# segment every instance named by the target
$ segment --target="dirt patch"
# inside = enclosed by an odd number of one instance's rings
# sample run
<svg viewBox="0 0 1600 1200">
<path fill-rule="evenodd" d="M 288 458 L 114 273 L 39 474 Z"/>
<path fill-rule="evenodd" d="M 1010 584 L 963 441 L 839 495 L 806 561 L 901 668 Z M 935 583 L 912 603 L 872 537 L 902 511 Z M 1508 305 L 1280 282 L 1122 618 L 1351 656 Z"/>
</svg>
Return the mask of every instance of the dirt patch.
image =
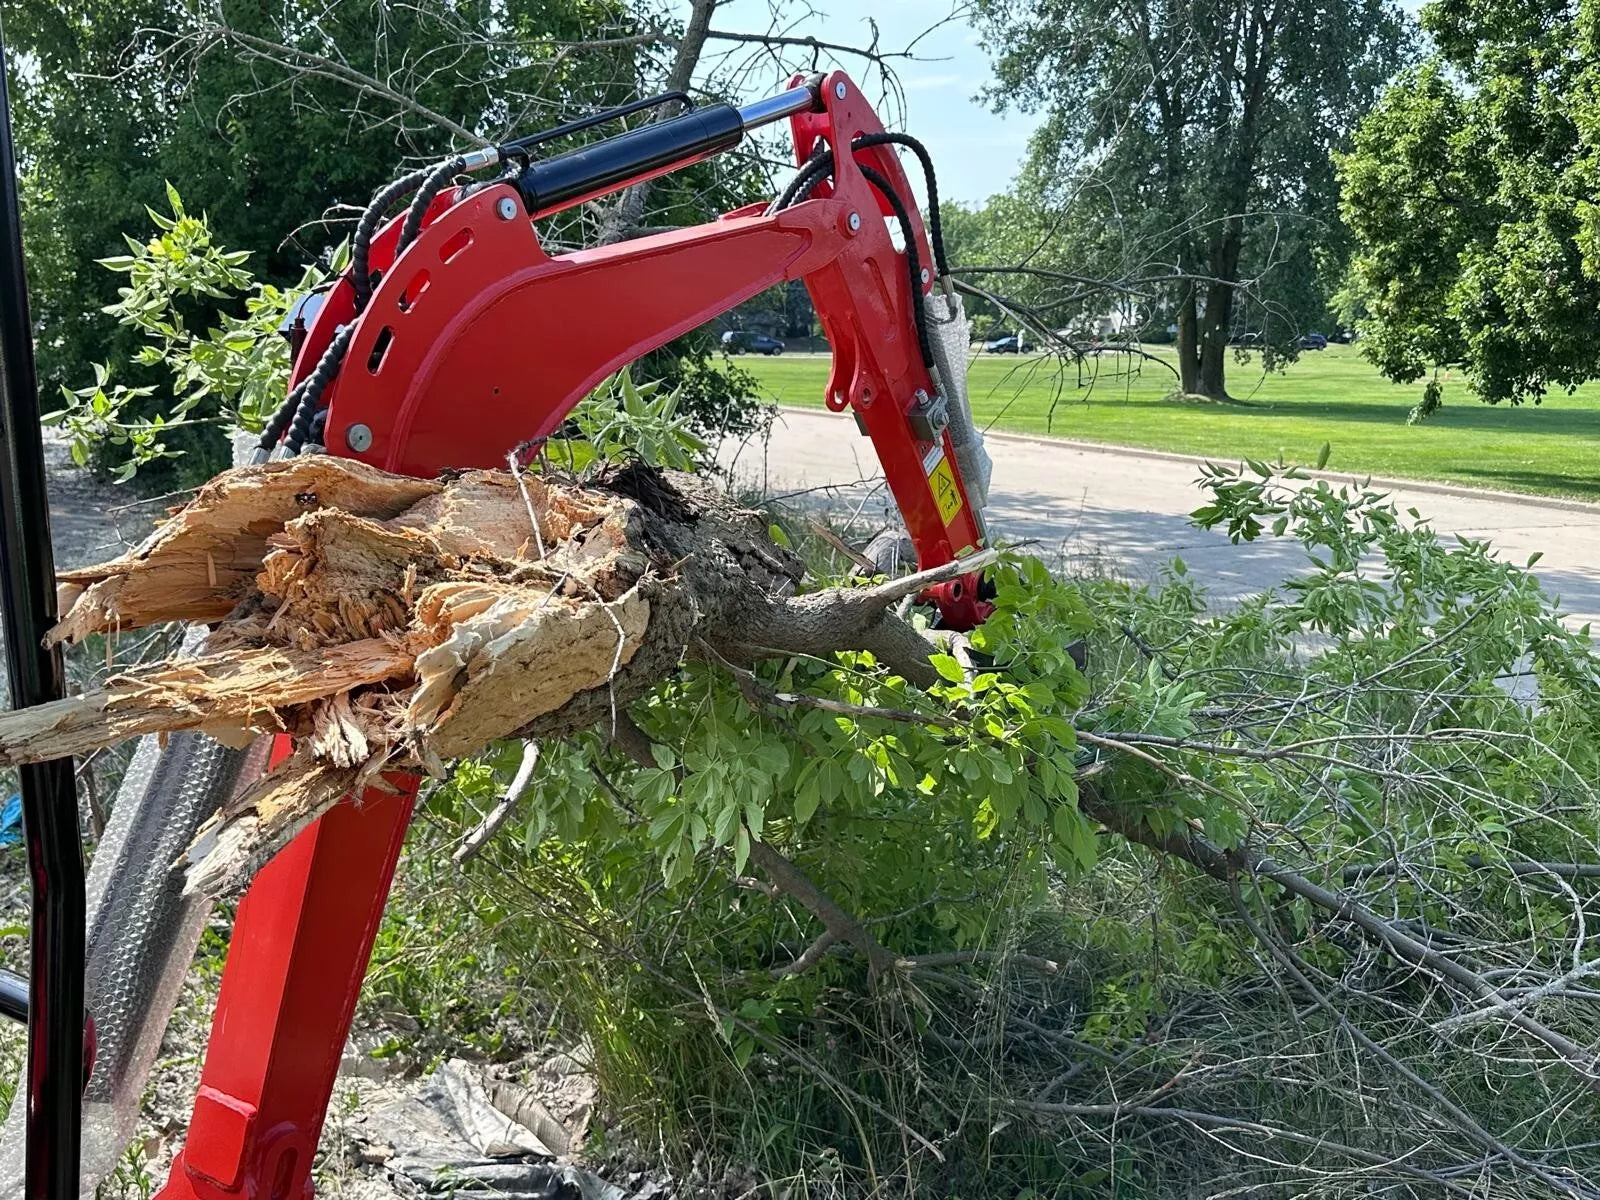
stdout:
<svg viewBox="0 0 1600 1200">
<path fill-rule="evenodd" d="M 67 443 L 46 429 L 44 447 L 50 503 L 51 532 L 57 568 L 79 567 L 116 556 L 145 537 L 171 505 L 182 503 L 187 493 L 143 498 L 129 485 L 118 485 L 72 465 Z"/>
</svg>

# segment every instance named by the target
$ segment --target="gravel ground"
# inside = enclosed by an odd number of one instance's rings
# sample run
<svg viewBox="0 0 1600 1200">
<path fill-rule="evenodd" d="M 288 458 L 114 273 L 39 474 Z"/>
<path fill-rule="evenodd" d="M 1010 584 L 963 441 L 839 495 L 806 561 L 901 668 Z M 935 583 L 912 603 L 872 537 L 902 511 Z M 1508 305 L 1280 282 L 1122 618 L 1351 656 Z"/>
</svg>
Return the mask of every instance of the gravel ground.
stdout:
<svg viewBox="0 0 1600 1200">
<path fill-rule="evenodd" d="M 72 465 L 66 443 L 46 431 L 45 451 L 48 479 L 52 539 L 57 567 L 78 567 L 115 556 L 144 538 L 169 505 L 180 502 L 181 496 L 142 498 L 129 486 L 110 483 Z"/>
</svg>

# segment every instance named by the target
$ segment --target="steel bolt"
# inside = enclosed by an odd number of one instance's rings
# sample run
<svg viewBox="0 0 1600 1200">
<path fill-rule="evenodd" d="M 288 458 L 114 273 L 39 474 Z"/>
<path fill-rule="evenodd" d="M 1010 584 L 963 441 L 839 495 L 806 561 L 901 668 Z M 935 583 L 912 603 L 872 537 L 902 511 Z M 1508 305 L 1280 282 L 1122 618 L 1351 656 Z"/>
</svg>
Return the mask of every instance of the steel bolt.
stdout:
<svg viewBox="0 0 1600 1200">
<path fill-rule="evenodd" d="M 921 279 L 922 283 L 927 284 L 930 280 L 930 271 L 926 268 L 921 269 Z"/>
<path fill-rule="evenodd" d="M 848 227 L 852 233 L 859 231 L 861 224 L 861 218 L 859 212 L 851 212 L 848 217 Z"/>
<path fill-rule="evenodd" d="M 357 423 L 349 426 L 346 432 L 346 442 L 350 450 L 355 453 L 363 453 L 373 445 L 373 435 L 370 427 L 364 424 Z"/>
<path fill-rule="evenodd" d="M 846 84 L 842 81 L 838 81 L 835 86 L 835 94 L 837 98 L 842 99 L 846 97 L 847 91 Z"/>
<path fill-rule="evenodd" d="M 513 198 L 506 196 L 497 200 L 496 211 L 499 218 L 506 221 L 514 219 L 517 213 L 517 205 Z"/>
</svg>

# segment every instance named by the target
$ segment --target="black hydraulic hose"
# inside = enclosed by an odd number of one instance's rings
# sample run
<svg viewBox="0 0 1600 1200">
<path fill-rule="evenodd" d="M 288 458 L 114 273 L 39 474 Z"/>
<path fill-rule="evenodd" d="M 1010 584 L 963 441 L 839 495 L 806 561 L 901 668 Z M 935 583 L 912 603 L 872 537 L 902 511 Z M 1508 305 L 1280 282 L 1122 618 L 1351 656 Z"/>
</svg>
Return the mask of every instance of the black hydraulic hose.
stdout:
<svg viewBox="0 0 1600 1200">
<path fill-rule="evenodd" d="M 852 142 L 852 150 L 887 144 L 907 147 L 917 156 L 923 169 L 928 199 L 928 230 L 936 271 L 942 277 L 948 275 L 949 269 L 942 231 L 942 222 L 936 175 L 929 152 L 918 139 L 902 133 L 883 132 L 861 135 Z M 769 207 L 769 212 L 779 211 L 807 197 L 820 181 L 832 173 L 834 160 L 832 152 L 819 144 L 779 197 Z"/>
<path fill-rule="evenodd" d="M 264 427 L 257 444 L 258 450 L 268 455 L 273 451 L 294 416 L 303 392 L 302 388 L 297 386 L 289 391 L 284 400 L 275 411 Z"/>
<path fill-rule="evenodd" d="M 379 190 L 360 219 L 352 243 L 352 283 L 356 293 L 356 309 L 358 313 L 364 310 L 371 297 L 372 291 L 370 260 L 371 241 L 390 208 L 403 196 L 413 192 L 427 180 L 433 168 L 420 168 L 405 175 Z"/>
<path fill-rule="evenodd" d="M 928 224 L 929 236 L 937 274 L 941 277 L 948 276 L 949 270 L 944 244 L 936 175 L 929 152 L 919 140 L 907 134 L 892 132 L 861 135 L 852 142 L 852 149 L 858 149 L 887 144 L 907 147 L 916 155 L 923 169 L 928 200 Z"/>
<path fill-rule="evenodd" d="M 18 767 L 25 837 L 32 886 L 28 1023 L 26 1200 L 78 1200 L 82 1086 L 84 1073 L 84 980 L 85 888 L 73 763 L 68 758 Z M 23 708 L 59 699 L 65 690 L 60 649 L 46 650 L 42 640 L 58 616 L 41 430 L 3 42 L 0 35 L 0 607 L 13 708 Z"/>
<path fill-rule="evenodd" d="M 360 218 L 352 243 L 351 282 L 356 294 L 356 313 L 363 312 L 372 295 L 370 255 L 372 237 L 392 206 L 400 198 L 423 187 L 426 198 L 419 194 L 402 229 L 396 255 L 415 237 L 423 215 L 442 184 L 427 190 L 436 178 L 447 181 L 466 166 L 459 157 L 436 167 L 415 170 L 380 189 Z M 354 331 L 351 324 L 339 333 L 322 356 L 312 374 L 290 391 L 268 422 L 257 444 L 260 451 L 270 455 L 287 430 L 286 452 L 293 456 L 305 444 L 322 395 L 339 369 Z"/>
<path fill-rule="evenodd" d="M 328 385 L 337 374 L 353 337 L 357 325 L 353 322 L 342 327 L 324 352 L 312 373 L 297 390 L 300 395 L 288 432 L 285 448 L 289 457 L 297 454 L 307 440 L 321 398 Z"/>
<path fill-rule="evenodd" d="M 466 169 L 466 161 L 458 156 L 440 164 L 430 172 L 420 186 L 409 208 L 399 236 L 395 252 L 396 259 L 419 235 L 424 217 L 434 198 L 449 185 L 455 176 Z"/>
<path fill-rule="evenodd" d="M 356 312 L 362 312 L 370 300 L 372 292 L 370 254 L 372 237 L 390 209 L 399 198 L 414 191 L 429 178 L 432 169 L 424 168 L 410 172 L 379 190 L 359 220 L 352 242 L 351 282 L 356 294 Z M 306 403 L 308 379 L 290 391 L 265 426 L 257 444 L 259 452 L 270 455 Z M 326 384 L 325 380 L 311 401 L 312 414 Z M 327 360 L 326 351 L 318 366 L 319 372 Z M 305 418 L 308 430 L 311 413 Z M 289 447 L 291 453 L 298 449 L 296 445 Z M 338 360 L 332 366 L 336 373 Z"/>
<path fill-rule="evenodd" d="M 916 247 L 911 219 L 906 204 L 887 179 L 870 167 L 858 165 L 863 177 L 887 199 L 901 227 L 914 309 L 914 318 L 920 351 L 925 366 L 933 367 L 934 361 L 928 331 L 920 256 Z"/>
<path fill-rule="evenodd" d="M 824 178 L 833 172 L 834 158 L 832 151 L 819 143 L 807 160 L 777 199 L 768 208 L 769 213 L 786 209 L 806 196 Z"/>
<path fill-rule="evenodd" d="M 932 367 L 934 362 L 927 326 L 926 302 L 923 290 L 922 267 L 908 208 L 904 200 L 884 176 L 863 164 L 857 164 L 863 177 L 879 191 L 888 202 L 901 228 L 914 306 L 914 318 L 923 364 Z M 938 213 L 937 187 L 930 156 L 920 142 L 903 134 L 881 133 L 864 135 L 852 141 L 852 150 L 885 144 L 905 145 L 918 155 L 924 168 L 929 196 L 929 231 L 937 268 L 943 275 L 948 271 Z M 780 211 L 804 200 L 819 183 L 833 172 L 835 162 L 832 150 L 817 148 L 782 193 L 769 207 L 768 212 Z"/>
</svg>

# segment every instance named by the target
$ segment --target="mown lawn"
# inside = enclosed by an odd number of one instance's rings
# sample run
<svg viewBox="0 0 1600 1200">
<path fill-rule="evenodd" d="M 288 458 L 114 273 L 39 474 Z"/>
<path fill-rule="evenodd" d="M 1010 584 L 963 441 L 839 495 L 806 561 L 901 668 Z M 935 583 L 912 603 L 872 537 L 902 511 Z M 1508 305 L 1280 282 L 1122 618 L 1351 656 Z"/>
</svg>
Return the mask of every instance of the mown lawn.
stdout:
<svg viewBox="0 0 1600 1200">
<path fill-rule="evenodd" d="M 1407 426 L 1406 416 L 1421 394 L 1422 385 L 1396 386 L 1383 379 L 1352 347 L 1336 346 L 1306 354 L 1286 371 L 1263 376 L 1258 363 L 1229 364 L 1229 386 L 1239 405 L 1168 400 L 1175 378 L 1163 365 L 1107 355 L 1099 361 L 1099 378 L 1090 378 L 1094 363 L 1085 364 L 1083 380 L 1069 367 L 1063 378 L 1052 359 L 979 355 L 969 375 L 972 400 L 979 424 L 1007 431 L 1060 436 L 1232 459 L 1247 457 L 1313 463 L 1324 443 L 1331 445 L 1330 470 L 1440 480 L 1493 488 L 1600 500 L 1600 384 L 1587 385 L 1573 395 L 1558 394 L 1539 406 L 1488 406 L 1475 399 L 1459 381 L 1446 383 L 1445 407 L 1422 426 Z M 769 396 L 784 404 L 821 406 L 829 364 L 827 356 L 785 355 L 777 358 L 749 357 L 739 360 L 760 378 Z"/>
</svg>

